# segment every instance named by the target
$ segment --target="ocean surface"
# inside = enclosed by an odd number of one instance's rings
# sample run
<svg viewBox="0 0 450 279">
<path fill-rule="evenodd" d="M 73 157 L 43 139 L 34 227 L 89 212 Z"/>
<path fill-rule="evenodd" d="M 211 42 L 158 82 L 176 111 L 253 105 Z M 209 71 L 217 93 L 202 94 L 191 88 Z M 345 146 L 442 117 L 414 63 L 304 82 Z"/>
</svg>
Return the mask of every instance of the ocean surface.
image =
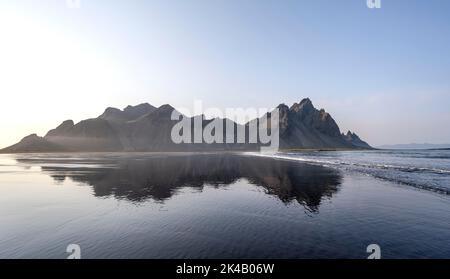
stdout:
<svg viewBox="0 0 450 279">
<path fill-rule="evenodd" d="M 0 258 L 66 258 L 71 255 L 66 250 L 71 243 L 79 246 L 82 258 L 278 258 L 350 258 L 363 259 L 368 257 L 367 247 L 371 244 L 379 244 L 382 258 L 450 258 L 450 151 L 404 151 L 311 152 L 265 155 L 248 153 L 236 154 L 190 154 L 186 153 L 160 154 L 40 154 L 0 155 Z"/>
<path fill-rule="evenodd" d="M 404 184 L 445 194 L 450 195 L 450 149 L 446 150 L 386 150 L 329 152 L 323 151 L 295 153 L 281 153 L 269 156 L 275 158 L 286 159 L 345 170 L 364 174 L 390 181 Z"/>
</svg>

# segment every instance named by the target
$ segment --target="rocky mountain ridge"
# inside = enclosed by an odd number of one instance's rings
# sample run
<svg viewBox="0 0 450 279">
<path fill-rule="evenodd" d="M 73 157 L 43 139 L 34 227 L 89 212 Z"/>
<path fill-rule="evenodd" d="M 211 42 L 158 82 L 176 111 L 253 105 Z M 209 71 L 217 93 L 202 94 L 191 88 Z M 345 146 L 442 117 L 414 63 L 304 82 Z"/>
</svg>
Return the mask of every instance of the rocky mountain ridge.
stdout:
<svg viewBox="0 0 450 279">
<path fill-rule="evenodd" d="M 54 129 L 50 130 L 43 138 L 34 134 L 26 137 L 18 143 L 0 151 L 2 153 L 49 152 L 137 152 L 160 151 L 200 151 L 223 150 L 258 150 L 263 145 L 250 143 L 247 138 L 246 143 L 189 143 L 175 144 L 171 139 L 171 132 L 173 127 L 178 121 L 172 120 L 171 115 L 175 109 L 169 105 L 164 105 L 158 108 L 146 103 L 135 106 L 128 106 L 122 110 L 115 108 L 108 108 L 97 118 L 87 119 L 75 124 L 72 120 L 67 120 Z M 290 107 L 284 104 L 279 104 L 280 138 L 280 149 L 372 149 L 369 145 L 353 132 L 342 134 L 339 127 L 330 114 L 323 109 L 319 110 L 314 107 L 310 99 L 306 98 Z M 204 116 L 195 116 L 189 119 L 193 124 L 195 117 L 201 117 L 202 129 L 206 127 L 212 120 L 204 119 Z M 231 125 L 235 128 L 244 126 L 248 133 L 249 123 L 242 125 L 232 122 Z M 230 119 L 222 119 L 224 127 Z M 260 118 L 251 121 L 261 122 Z M 192 135 L 196 131 L 192 128 Z"/>
</svg>

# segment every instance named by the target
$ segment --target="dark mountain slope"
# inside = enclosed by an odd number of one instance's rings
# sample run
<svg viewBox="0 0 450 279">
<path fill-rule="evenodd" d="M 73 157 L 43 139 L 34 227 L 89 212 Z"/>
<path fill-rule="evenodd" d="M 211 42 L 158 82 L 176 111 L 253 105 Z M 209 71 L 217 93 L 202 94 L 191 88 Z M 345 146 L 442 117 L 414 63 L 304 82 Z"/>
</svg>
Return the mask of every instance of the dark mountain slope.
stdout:
<svg viewBox="0 0 450 279">
<path fill-rule="evenodd" d="M 1 150 L 1 153 L 32 153 L 37 152 L 35 153 L 44 152 L 60 152 L 69 151 L 64 147 L 59 145 L 51 142 L 42 137 L 38 137 L 35 133 L 24 138 L 18 143 L 7 148 Z"/>
<path fill-rule="evenodd" d="M 104 113 L 97 118 L 85 120 L 76 124 L 71 120 L 65 121 L 55 129 L 49 131 L 43 139 L 34 135 L 26 138 L 19 143 L 6 149 L 0 150 L 0 152 L 22 152 L 75 151 L 99 152 L 112 151 L 200 151 L 223 150 L 254 150 L 259 148 L 261 143 L 251 144 L 248 135 L 251 124 L 258 124 L 262 123 L 263 118 L 253 120 L 242 126 L 228 119 L 215 119 L 217 121 L 222 121 L 224 129 L 223 139 L 226 140 L 226 127 L 232 127 L 234 131 L 234 143 L 216 143 L 210 144 L 204 143 L 186 143 L 176 144 L 171 139 L 172 128 L 180 121 L 171 119 L 171 115 L 175 110 L 172 106 L 166 105 L 156 108 L 146 103 L 135 106 L 129 106 L 122 110 L 114 108 L 107 108 Z M 328 112 L 322 109 L 318 110 L 314 107 L 310 99 L 305 99 L 289 107 L 283 104 L 279 105 L 280 137 L 280 149 L 371 149 L 369 145 L 353 133 L 342 134 L 337 124 Z M 191 142 L 197 129 L 201 126 L 200 134 L 214 119 L 207 120 L 203 115 L 189 118 L 191 125 Z M 246 132 L 246 143 L 236 143 L 238 127 L 244 127 Z M 198 128 L 194 125 L 195 119 L 199 119 L 202 123 Z"/>
</svg>

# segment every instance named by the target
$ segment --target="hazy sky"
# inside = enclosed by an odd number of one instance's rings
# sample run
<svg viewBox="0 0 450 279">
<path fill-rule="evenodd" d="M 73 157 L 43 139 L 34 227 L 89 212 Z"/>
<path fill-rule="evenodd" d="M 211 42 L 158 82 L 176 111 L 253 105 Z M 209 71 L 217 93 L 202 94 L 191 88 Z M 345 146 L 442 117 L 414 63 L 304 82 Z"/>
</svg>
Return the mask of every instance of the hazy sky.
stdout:
<svg viewBox="0 0 450 279">
<path fill-rule="evenodd" d="M 12 144 L 31 133 L 42 135 L 66 119 L 80 120 L 100 115 L 107 106 L 122 108 L 129 104 L 148 102 L 156 106 L 169 103 L 176 107 L 192 107 L 194 100 L 202 100 L 207 107 L 273 107 L 280 103 L 291 104 L 309 96 L 315 105 L 330 112 L 343 131 L 351 129 L 373 145 L 417 142 L 450 143 L 450 0 L 382 0 L 382 9 L 367 9 L 366 0 L 315 0 L 301 1 L 227 0 L 181 1 L 117 0 L 82 0 L 80 9 L 68 9 L 65 0 L 0 0 L 0 129 L 0 148 Z"/>
</svg>

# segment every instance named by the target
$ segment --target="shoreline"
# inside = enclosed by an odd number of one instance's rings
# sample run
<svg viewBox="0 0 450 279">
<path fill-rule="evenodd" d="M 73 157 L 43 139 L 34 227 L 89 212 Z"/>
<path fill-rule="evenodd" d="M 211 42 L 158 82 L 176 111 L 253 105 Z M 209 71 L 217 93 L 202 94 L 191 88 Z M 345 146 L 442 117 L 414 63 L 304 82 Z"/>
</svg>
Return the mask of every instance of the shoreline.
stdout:
<svg viewBox="0 0 450 279">
<path fill-rule="evenodd" d="M 11 152 L 2 152 L 0 149 L 0 155 L 30 154 L 95 154 L 163 154 L 209 154 L 222 153 L 226 154 L 235 153 L 256 152 L 260 152 L 260 150 L 220 150 L 198 151 L 55 151 L 39 152 L 35 151 Z M 383 149 L 378 149 L 374 148 L 370 149 L 362 149 L 340 148 L 296 148 L 292 149 L 281 149 L 276 152 L 311 152 L 350 151 L 370 151 L 385 150 Z"/>
</svg>

